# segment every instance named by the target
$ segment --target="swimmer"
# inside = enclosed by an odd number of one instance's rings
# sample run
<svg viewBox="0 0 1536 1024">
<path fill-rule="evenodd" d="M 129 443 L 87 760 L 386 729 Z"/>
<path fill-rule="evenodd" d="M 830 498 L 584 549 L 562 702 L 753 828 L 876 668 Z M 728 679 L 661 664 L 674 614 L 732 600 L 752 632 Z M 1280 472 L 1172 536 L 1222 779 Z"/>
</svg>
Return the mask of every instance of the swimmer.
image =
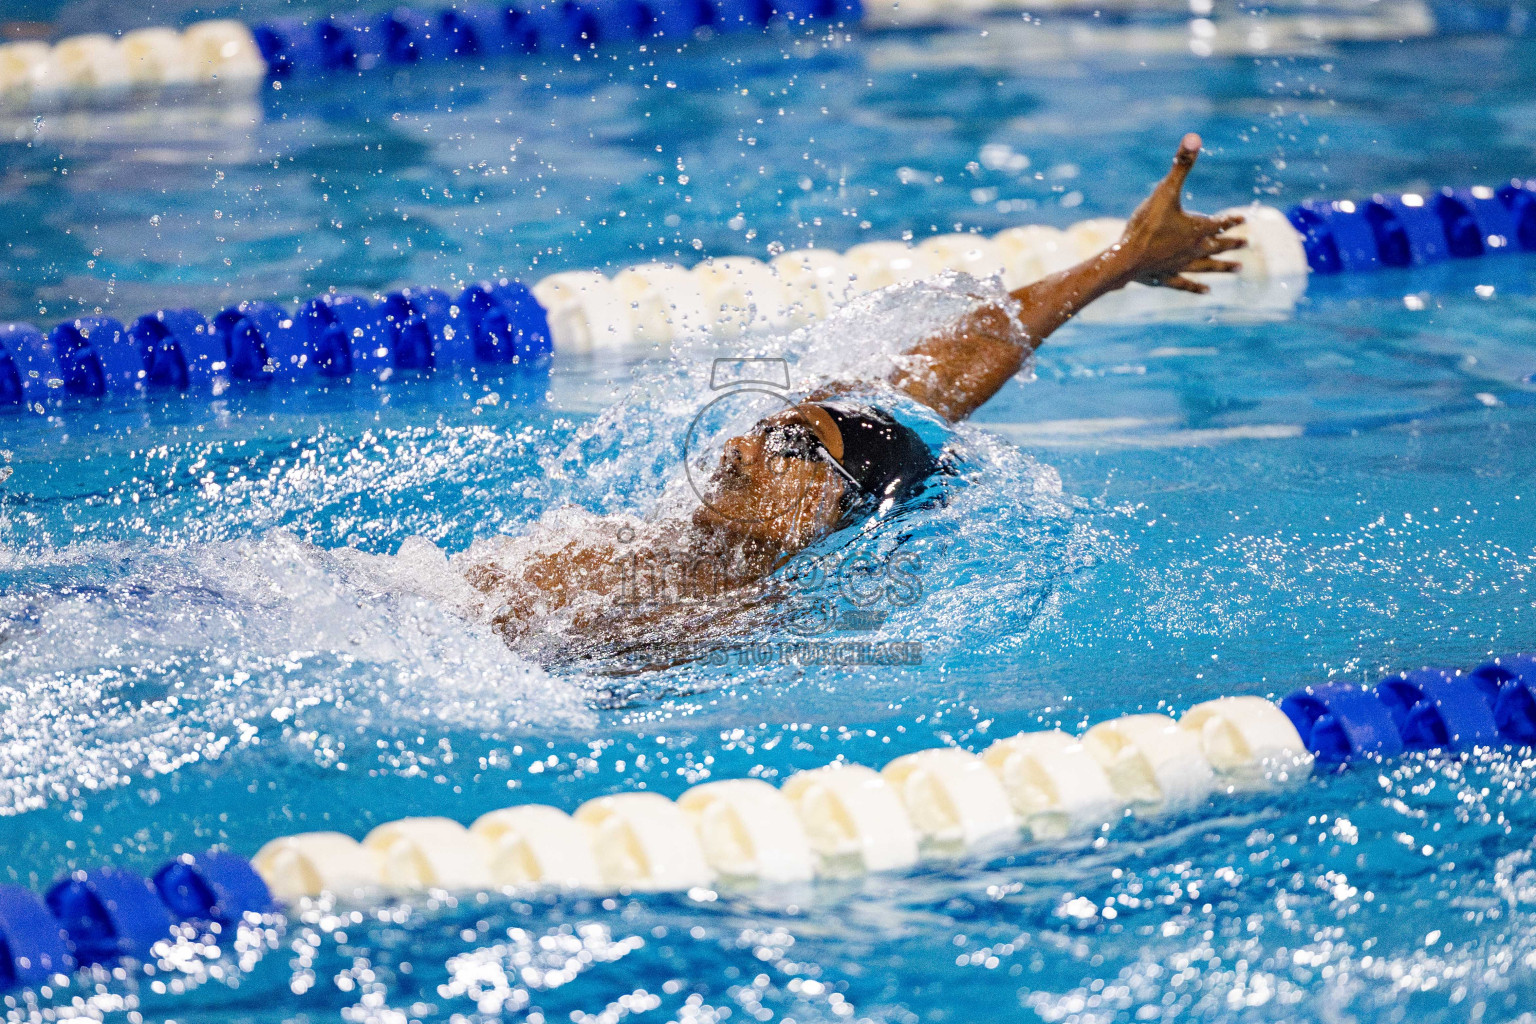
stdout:
<svg viewBox="0 0 1536 1024">
<path fill-rule="evenodd" d="M 541 536 L 481 542 L 454 560 L 478 598 L 479 612 L 508 642 L 549 663 L 626 655 L 632 666 L 659 667 L 670 659 L 646 660 L 645 652 L 721 634 L 724 628 L 772 605 L 772 591 L 761 586 L 787 560 L 821 539 L 913 494 L 939 466 L 935 455 L 912 429 L 863 396 L 882 387 L 916 401 L 952 424 L 968 417 L 999 391 L 1049 335 L 1095 299 L 1133 282 L 1197 293 L 1209 290 L 1186 273 L 1234 273 L 1239 264 L 1218 256 L 1245 243 L 1223 233 L 1242 222 L 1241 216 L 1209 217 L 1183 211 L 1180 194 L 1202 144 L 1198 134 L 1185 135 L 1168 174 L 1134 212 L 1119 243 L 1080 264 L 1012 292 L 1016 313 L 990 303 L 909 349 L 886 380 L 834 382 L 807 395 L 798 405 L 759 421 L 748 433 L 729 439 L 692 514 L 649 523 L 626 517 L 604 520 L 572 512 L 564 527 Z M 625 604 L 639 565 L 646 572 L 671 573 L 675 587 L 669 601 Z M 552 619 L 563 624 L 554 635 L 545 623 Z"/>
</svg>

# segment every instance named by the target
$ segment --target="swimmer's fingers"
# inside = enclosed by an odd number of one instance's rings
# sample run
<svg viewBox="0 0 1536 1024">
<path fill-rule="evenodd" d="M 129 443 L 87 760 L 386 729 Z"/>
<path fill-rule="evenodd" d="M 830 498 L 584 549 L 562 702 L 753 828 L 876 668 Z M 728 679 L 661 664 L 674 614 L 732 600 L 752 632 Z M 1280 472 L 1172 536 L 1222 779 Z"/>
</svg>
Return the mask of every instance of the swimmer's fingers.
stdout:
<svg viewBox="0 0 1536 1024">
<path fill-rule="evenodd" d="M 1156 189 L 1158 196 L 1174 206 L 1178 205 L 1185 182 L 1198 157 L 1203 142 L 1198 134 L 1191 132 L 1184 136 L 1175 155 L 1171 170 Z"/>
<path fill-rule="evenodd" d="M 1168 278 L 1160 279 L 1153 282 L 1156 286 L 1171 288 L 1197 294 L 1205 294 L 1209 292 L 1208 286 L 1185 277 L 1181 274 Z"/>
<path fill-rule="evenodd" d="M 1209 258 L 1200 258 L 1193 261 L 1183 269 L 1185 273 L 1235 273 L 1241 269 L 1241 264 L 1234 261 Z"/>
<path fill-rule="evenodd" d="M 1235 237 L 1217 236 L 1211 236 L 1204 240 L 1201 246 L 1206 255 L 1213 255 L 1246 247 L 1248 243 L 1245 239 Z"/>
<path fill-rule="evenodd" d="M 1184 184 L 1197 158 L 1202 143 L 1199 134 L 1189 133 L 1184 136 L 1176 153 L 1170 171 L 1156 186 L 1146 201 L 1138 209 L 1138 213 L 1166 214 L 1180 209 Z"/>
<path fill-rule="evenodd" d="M 1193 221 L 1204 245 L 1210 245 L 1219 240 L 1228 243 L 1225 248 L 1238 248 L 1245 245 L 1246 241 L 1237 237 L 1224 235 L 1226 231 L 1244 222 L 1240 215 L 1232 215 L 1220 217 L 1214 217 L 1198 214 L 1188 214 L 1189 219 Z M 1210 251 L 1226 251 L 1223 249 Z"/>
</svg>

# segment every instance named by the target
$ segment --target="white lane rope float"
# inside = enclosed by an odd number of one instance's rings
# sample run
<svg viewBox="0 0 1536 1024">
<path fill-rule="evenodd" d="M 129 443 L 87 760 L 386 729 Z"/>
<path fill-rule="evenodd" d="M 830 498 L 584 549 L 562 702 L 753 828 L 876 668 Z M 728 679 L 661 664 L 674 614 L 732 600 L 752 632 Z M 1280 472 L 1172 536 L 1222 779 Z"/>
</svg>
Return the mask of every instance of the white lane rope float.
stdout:
<svg viewBox="0 0 1536 1024">
<path fill-rule="evenodd" d="M 720 884 L 804 882 L 814 878 L 910 869 L 926 857 L 950 857 L 1016 836 L 1046 841 L 1092 832 L 1128 814 L 1151 818 L 1192 812 L 1213 795 L 1287 784 L 1310 775 L 1312 758 L 1292 721 L 1274 702 L 1256 698 L 1221 698 L 1194 706 L 1177 721 L 1165 715 L 1137 714 L 1109 720 L 1076 737 L 1053 730 L 1000 739 L 979 755 L 956 747 L 934 748 L 900 756 L 879 770 L 843 761 L 790 775 L 779 788 L 757 778 L 702 782 L 673 800 L 646 790 L 590 799 L 569 816 L 553 807 L 530 805 L 489 812 L 469 828 L 445 818 L 411 818 L 378 826 L 361 843 L 330 831 L 272 839 L 251 862 L 279 900 L 383 891 L 477 890 L 507 886 L 546 886 L 607 891 L 683 891 Z"/>
<path fill-rule="evenodd" d="M 769 262 L 743 256 L 707 259 L 689 271 L 675 264 L 653 263 L 623 270 L 610 279 L 595 271 L 570 271 L 550 275 L 533 286 L 532 293 L 546 311 L 554 350 L 580 353 L 664 346 L 705 332 L 729 337 L 751 330 L 786 330 L 822 317 L 854 297 L 896 284 L 924 280 L 950 270 L 999 279 L 1011 291 L 1087 259 L 1118 242 L 1126 222 L 1098 217 L 1061 230 L 1037 225 L 1009 228 L 990 236 L 977 233 L 938 235 L 915 244 L 885 240 L 860 243 L 843 253 L 822 249 L 794 250 L 777 255 Z M 1256 204 L 1220 211 L 1244 215 L 1246 222 L 1230 231 L 1249 245 L 1225 255 L 1240 264 L 1237 274 L 1192 274 L 1211 288 L 1202 295 L 1132 284 L 1085 309 L 1084 319 L 1091 322 L 1127 322 L 1231 310 L 1281 316 L 1291 310 L 1307 286 L 1308 266 L 1300 235 L 1277 208 Z"/>
</svg>

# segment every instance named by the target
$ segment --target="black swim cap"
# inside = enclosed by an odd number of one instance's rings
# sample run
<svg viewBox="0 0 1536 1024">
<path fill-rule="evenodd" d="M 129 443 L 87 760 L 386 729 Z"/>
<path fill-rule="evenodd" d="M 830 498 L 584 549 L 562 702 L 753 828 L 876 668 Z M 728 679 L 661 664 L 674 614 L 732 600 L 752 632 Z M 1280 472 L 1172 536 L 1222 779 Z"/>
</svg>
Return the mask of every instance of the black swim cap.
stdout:
<svg viewBox="0 0 1536 1024">
<path fill-rule="evenodd" d="M 858 496 L 881 500 L 905 496 L 937 468 L 937 460 L 918 434 L 878 407 L 840 401 L 812 402 L 830 416 L 842 435 L 843 451 L 840 465 L 862 494 Z"/>
</svg>

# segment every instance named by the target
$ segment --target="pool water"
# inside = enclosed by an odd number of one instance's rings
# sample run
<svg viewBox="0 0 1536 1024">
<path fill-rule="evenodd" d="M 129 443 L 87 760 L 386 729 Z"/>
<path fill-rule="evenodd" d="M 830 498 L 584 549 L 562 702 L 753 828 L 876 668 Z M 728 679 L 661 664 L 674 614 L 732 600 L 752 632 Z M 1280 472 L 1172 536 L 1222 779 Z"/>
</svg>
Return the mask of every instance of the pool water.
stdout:
<svg viewBox="0 0 1536 1024">
<path fill-rule="evenodd" d="M 1177 711 L 1216 695 L 1257 694 L 1536 647 L 1534 257 L 1510 257 L 1313 283 L 1294 315 L 1074 324 L 948 444 L 955 469 L 938 500 L 810 554 L 825 569 L 860 551 L 913 555 L 920 589 L 874 628 L 822 637 L 914 644 L 918 664 L 845 665 L 702 656 L 636 675 L 602 660 L 549 667 L 513 650 L 445 605 L 424 538 L 449 553 L 568 511 L 634 515 L 684 494 L 679 462 L 715 356 L 783 357 L 797 378 L 878 365 L 879 354 L 964 305 L 966 287 L 939 283 L 881 296 L 795 336 L 713 340 L 667 358 L 572 357 L 524 374 L 181 398 L 0 420 L 0 879 L 40 887 L 65 870 L 110 862 L 150 870 L 172 854 L 221 842 L 248 854 L 276 835 L 326 827 L 354 834 L 406 814 L 476 815 L 518 801 L 574 806 L 604 793 L 750 775 L 776 780 L 840 757 L 877 766 L 900 754 L 950 742 L 975 749 L 1024 729 L 1081 727 L 1135 709 Z M 1163 169 L 1180 132 L 1200 130 L 1209 146 L 1191 188 L 1198 208 L 1529 176 L 1536 40 L 1493 36 L 1343 43 L 1285 37 L 1285 13 L 1220 9 L 1218 47 L 1201 57 L 1180 19 L 992 18 L 947 30 L 694 44 L 681 53 L 618 53 L 598 59 L 289 84 L 241 106 L 59 114 L 20 124 L 0 147 L 0 320 L 308 296 L 331 285 L 363 289 L 815 245 L 1125 213 Z M 6 1019 L 470 1021 L 1530 1020 L 1536 1001 L 1536 757 L 1514 750 L 1457 761 L 1411 756 L 1159 821 L 1128 820 L 1084 841 L 997 847 L 907 872 L 786 888 L 605 899 L 521 894 L 318 907 L 232 948 L 4 998 Z M 784 634 L 758 625 L 736 640 L 777 643 Z M 1254 24 L 1285 42 L 1256 50 Z M 287 7 L 249 3 L 252 20 Z"/>
</svg>

